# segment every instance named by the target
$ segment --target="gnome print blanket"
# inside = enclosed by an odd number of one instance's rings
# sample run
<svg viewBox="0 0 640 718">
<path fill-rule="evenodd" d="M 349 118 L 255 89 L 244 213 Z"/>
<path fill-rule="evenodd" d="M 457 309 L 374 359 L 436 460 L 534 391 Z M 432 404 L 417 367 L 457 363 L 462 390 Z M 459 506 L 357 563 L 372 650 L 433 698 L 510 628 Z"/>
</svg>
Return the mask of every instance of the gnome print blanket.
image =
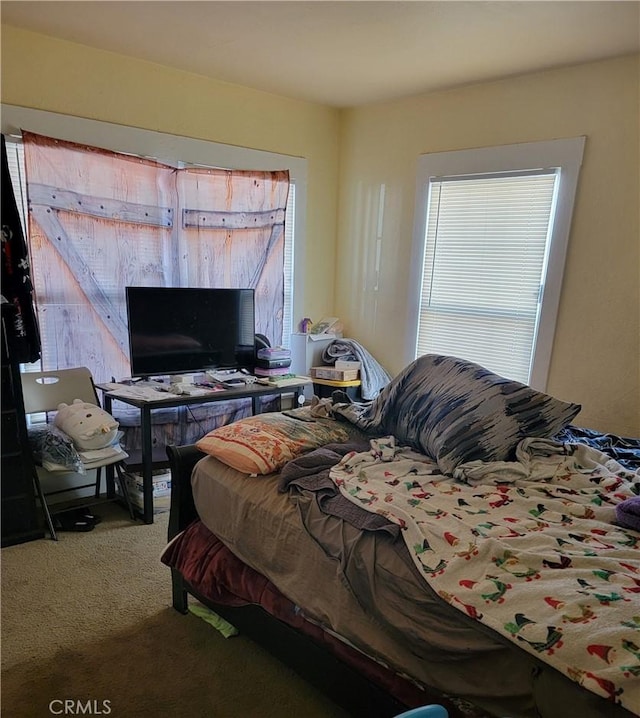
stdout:
<svg viewBox="0 0 640 718">
<path fill-rule="evenodd" d="M 399 445 L 392 436 L 371 441 L 371 451 L 347 454 L 329 473 L 343 495 L 358 505 L 399 525 L 415 564 L 429 584 L 446 601 L 506 637 L 593 692 L 640 714 L 640 533 L 616 524 L 616 505 L 640 494 L 640 476 L 594 448 L 538 439 L 521 441 L 517 451 L 518 462 L 477 463 L 458 478 L 443 476 L 429 457 Z"/>
</svg>

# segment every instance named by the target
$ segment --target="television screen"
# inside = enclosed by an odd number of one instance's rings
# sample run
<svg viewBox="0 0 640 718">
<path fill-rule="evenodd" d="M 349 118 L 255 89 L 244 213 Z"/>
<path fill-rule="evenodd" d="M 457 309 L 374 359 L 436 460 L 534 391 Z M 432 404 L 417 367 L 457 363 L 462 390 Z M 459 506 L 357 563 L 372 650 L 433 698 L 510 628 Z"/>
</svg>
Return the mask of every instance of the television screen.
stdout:
<svg viewBox="0 0 640 718">
<path fill-rule="evenodd" d="M 252 368 L 254 360 L 255 324 L 254 289 L 139 287 L 126 287 L 126 293 L 131 371 L 133 377 L 159 376 L 202 371 L 214 368 Z"/>
</svg>

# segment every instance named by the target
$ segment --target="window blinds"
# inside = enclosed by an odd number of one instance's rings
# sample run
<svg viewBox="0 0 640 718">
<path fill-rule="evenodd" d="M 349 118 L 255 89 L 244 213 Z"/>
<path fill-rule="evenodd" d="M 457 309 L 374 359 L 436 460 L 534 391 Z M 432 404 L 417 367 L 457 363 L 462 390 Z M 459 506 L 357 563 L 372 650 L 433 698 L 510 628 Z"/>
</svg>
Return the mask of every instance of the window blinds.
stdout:
<svg viewBox="0 0 640 718">
<path fill-rule="evenodd" d="M 23 231 L 26 238 L 26 228 L 27 204 L 26 189 L 24 181 L 24 148 L 21 139 L 9 136 L 5 136 L 8 163 L 10 176 Z"/>
<path fill-rule="evenodd" d="M 291 340 L 291 334 L 293 330 L 293 291 L 295 228 L 295 184 L 292 180 L 289 185 L 289 190 L 285 218 L 284 245 L 284 288 L 283 327 L 282 346 L 290 347 Z"/>
<path fill-rule="evenodd" d="M 429 184 L 425 246 L 416 355 L 437 353 L 460 356 L 480 364 L 501 375 L 527 383 L 529 380 L 559 172 L 552 169 L 494 175 L 433 178 Z"/>
</svg>

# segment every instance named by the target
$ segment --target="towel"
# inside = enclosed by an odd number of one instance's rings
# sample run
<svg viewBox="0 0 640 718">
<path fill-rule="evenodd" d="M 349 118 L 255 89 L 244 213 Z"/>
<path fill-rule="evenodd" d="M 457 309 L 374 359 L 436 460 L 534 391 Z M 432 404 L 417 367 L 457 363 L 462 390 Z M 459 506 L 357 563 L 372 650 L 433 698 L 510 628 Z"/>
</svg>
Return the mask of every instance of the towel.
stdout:
<svg viewBox="0 0 640 718">
<path fill-rule="evenodd" d="M 238 630 L 224 619 L 216 613 L 201 605 L 195 604 L 196 605 L 191 604 L 189 607 L 189 611 L 211 625 L 217 630 L 226 638 L 232 637 L 238 634 Z"/>
<path fill-rule="evenodd" d="M 616 506 L 616 518 L 618 525 L 640 532 L 640 496 L 636 496 L 623 501 Z"/>
</svg>

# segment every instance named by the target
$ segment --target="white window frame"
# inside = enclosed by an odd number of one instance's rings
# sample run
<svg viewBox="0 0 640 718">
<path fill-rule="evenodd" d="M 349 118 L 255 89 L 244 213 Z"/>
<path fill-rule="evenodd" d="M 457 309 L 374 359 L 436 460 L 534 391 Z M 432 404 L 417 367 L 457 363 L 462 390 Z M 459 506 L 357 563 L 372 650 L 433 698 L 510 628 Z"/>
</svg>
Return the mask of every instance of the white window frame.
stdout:
<svg viewBox="0 0 640 718">
<path fill-rule="evenodd" d="M 291 183 L 295 185 L 295 222 L 292 233 L 286 231 L 285 248 L 290 249 L 293 267 L 292 292 L 290 311 L 285 310 L 283 325 L 283 343 L 289 344 L 291 334 L 294 330 L 293 317 L 304 315 L 304 265 L 306 228 L 307 160 L 303 158 L 136 128 L 12 105 L 1 104 L 1 131 L 9 141 L 13 137 L 20 137 L 23 130 L 63 140 L 143 157 L 176 167 L 203 166 L 237 170 L 257 170 L 261 171 L 288 170 Z"/>
<path fill-rule="evenodd" d="M 546 263 L 546 275 L 543 282 L 540 317 L 534 342 L 529 384 L 540 391 L 546 390 L 567 248 L 576 190 L 586 137 L 573 138 L 425 154 L 418 157 L 412 260 L 408 286 L 409 290 L 406 356 L 406 364 L 416 358 L 417 336 L 419 321 L 430 179 L 443 176 L 473 175 L 552 168 L 558 168 L 560 176 L 555 213 L 553 217 Z"/>
</svg>

